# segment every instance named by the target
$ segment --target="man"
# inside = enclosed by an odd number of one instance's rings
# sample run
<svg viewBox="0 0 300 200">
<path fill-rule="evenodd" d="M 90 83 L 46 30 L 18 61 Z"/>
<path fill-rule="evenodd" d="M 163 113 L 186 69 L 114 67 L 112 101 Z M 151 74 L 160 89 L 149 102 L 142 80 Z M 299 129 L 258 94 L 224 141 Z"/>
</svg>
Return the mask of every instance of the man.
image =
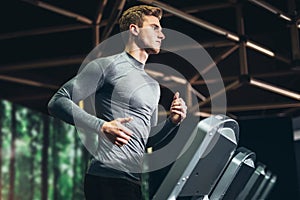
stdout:
<svg viewBox="0 0 300 200">
<path fill-rule="evenodd" d="M 84 69 L 76 76 L 65 84 L 59 90 L 51 99 L 48 106 L 49 111 L 52 115 L 86 130 L 98 135 L 98 148 L 90 163 L 85 179 L 84 191 L 87 200 L 96 199 L 108 200 L 112 199 L 141 200 L 140 175 L 143 156 L 151 128 L 157 124 L 157 108 L 160 95 L 159 84 L 144 71 L 144 67 L 149 55 L 159 53 L 162 40 L 165 38 L 159 21 L 162 16 L 162 9 L 155 7 L 142 5 L 130 8 L 124 12 L 120 20 L 120 30 L 128 32 L 124 52 L 112 56 L 96 59 L 88 63 Z M 177 91 L 174 96 L 170 110 L 170 115 L 162 129 L 163 134 L 169 134 L 186 116 L 186 105 Z M 78 107 L 76 103 L 94 94 L 96 117 Z"/>
</svg>

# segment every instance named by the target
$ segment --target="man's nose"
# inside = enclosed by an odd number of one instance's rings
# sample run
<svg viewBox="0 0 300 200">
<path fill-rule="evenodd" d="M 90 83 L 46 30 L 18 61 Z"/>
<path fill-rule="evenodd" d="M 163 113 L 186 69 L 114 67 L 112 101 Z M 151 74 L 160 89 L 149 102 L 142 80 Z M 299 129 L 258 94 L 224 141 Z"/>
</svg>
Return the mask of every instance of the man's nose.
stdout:
<svg viewBox="0 0 300 200">
<path fill-rule="evenodd" d="M 162 31 L 160 31 L 158 37 L 162 40 L 166 39 L 165 38 L 165 36 Z"/>
</svg>

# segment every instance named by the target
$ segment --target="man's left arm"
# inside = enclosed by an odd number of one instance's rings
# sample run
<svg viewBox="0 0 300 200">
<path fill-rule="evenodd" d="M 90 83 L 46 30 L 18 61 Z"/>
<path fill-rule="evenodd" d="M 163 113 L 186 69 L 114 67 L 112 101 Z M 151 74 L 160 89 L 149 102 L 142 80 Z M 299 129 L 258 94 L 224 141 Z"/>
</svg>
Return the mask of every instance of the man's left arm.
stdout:
<svg viewBox="0 0 300 200">
<path fill-rule="evenodd" d="M 154 135 L 150 137 L 149 136 L 148 141 L 146 147 L 152 147 L 156 146 L 165 140 L 172 133 L 173 133 L 180 124 L 186 117 L 187 111 L 187 107 L 184 100 L 181 98 L 178 92 L 177 91 L 174 95 L 172 103 L 170 109 L 170 114 L 168 118 L 165 121 L 163 125 L 155 126 L 157 127 L 152 127 L 150 135 Z"/>
</svg>

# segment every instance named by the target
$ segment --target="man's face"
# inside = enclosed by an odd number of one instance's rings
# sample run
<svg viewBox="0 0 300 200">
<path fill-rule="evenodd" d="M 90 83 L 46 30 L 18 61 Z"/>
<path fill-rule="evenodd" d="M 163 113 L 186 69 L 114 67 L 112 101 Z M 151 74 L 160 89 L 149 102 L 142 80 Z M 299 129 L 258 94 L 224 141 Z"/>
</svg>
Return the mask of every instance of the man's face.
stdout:
<svg viewBox="0 0 300 200">
<path fill-rule="evenodd" d="M 166 37 L 165 36 L 162 32 L 162 28 L 161 26 L 158 18 L 154 16 L 144 16 L 144 20 L 143 25 L 139 30 L 138 38 L 140 46 L 140 48 L 144 49 L 150 54 L 155 54 L 159 53 L 161 45 L 162 40 Z"/>
</svg>

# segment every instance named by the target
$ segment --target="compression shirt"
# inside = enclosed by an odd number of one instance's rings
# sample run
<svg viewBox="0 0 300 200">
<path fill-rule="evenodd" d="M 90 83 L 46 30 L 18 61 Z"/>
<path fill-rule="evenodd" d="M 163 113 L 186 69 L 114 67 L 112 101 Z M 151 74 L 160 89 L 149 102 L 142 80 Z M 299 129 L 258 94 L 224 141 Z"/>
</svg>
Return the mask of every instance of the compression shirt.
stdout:
<svg viewBox="0 0 300 200">
<path fill-rule="evenodd" d="M 125 177 L 135 180 L 140 178 L 134 174 L 141 172 L 142 159 L 151 127 L 157 125 L 157 108 L 160 95 L 160 90 L 158 82 L 150 77 L 144 70 L 144 64 L 139 62 L 126 52 L 107 57 L 95 59 L 89 63 L 72 79 L 66 83 L 57 91 L 48 104 L 50 114 L 85 130 L 89 134 L 93 132 L 99 135 L 98 146 L 90 165 L 88 172 L 90 174 L 109 177 Z M 134 133 L 129 143 L 120 147 L 112 143 L 100 130 L 104 122 L 125 117 L 131 117 L 134 119 L 124 125 Z M 92 97 L 95 111 L 95 114 L 90 114 L 82 109 L 77 105 L 79 101 Z M 176 126 L 168 119 L 164 126 L 170 131 Z"/>
</svg>

